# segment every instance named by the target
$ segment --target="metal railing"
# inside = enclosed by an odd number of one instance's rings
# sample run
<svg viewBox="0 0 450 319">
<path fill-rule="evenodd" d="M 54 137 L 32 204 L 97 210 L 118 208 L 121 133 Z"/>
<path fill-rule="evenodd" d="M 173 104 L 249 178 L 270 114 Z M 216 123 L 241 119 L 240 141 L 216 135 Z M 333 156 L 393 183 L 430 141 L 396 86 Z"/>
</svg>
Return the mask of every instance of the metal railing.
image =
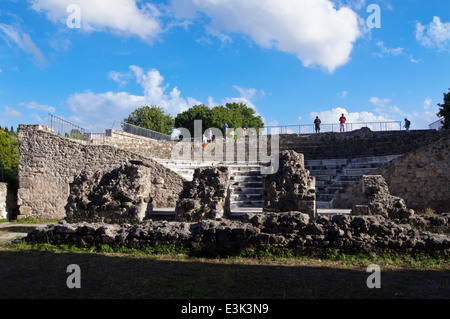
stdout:
<svg viewBox="0 0 450 319">
<path fill-rule="evenodd" d="M 348 132 L 357 130 L 366 127 L 373 131 L 393 131 L 402 130 L 401 121 L 390 121 L 388 122 L 371 122 L 353 123 L 349 123 L 345 124 L 345 131 Z M 298 125 L 276 126 L 270 126 L 264 127 L 263 134 L 269 135 L 278 134 L 311 134 L 315 133 L 315 127 L 314 123 L 309 125 Z M 320 129 L 320 133 L 333 132 L 340 132 L 340 124 L 336 123 L 337 124 L 321 124 Z"/>
<path fill-rule="evenodd" d="M 49 114 L 49 126 L 52 130 L 54 134 L 68 138 L 78 140 L 85 140 L 85 134 L 87 133 L 87 129 L 72 123 L 62 118 L 52 114 Z"/>
<path fill-rule="evenodd" d="M 116 120 L 113 125 L 112 129 L 136 135 L 161 141 L 169 141 L 173 138 L 169 135 L 168 135 L 148 129 Z"/>
<path fill-rule="evenodd" d="M 89 129 L 72 123 L 58 116 L 49 113 L 49 126 L 52 130 L 53 133 L 63 137 L 81 141 L 101 143 L 106 141 L 111 135 L 112 130 L 117 131 L 161 141 L 171 141 L 171 136 L 133 125 L 116 120 L 111 128 L 108 128 L 97 125 L 92 125 Z"/>
</svg>

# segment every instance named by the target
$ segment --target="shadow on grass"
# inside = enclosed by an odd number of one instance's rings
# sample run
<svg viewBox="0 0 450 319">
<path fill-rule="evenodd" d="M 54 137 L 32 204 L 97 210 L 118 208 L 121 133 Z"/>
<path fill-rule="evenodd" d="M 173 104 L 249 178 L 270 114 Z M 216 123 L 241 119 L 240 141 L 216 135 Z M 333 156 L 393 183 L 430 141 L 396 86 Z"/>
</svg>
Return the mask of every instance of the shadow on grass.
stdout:
<svg viewBox="0 0 450 319">
<path fill-rule="evenodd" d="M 369 274 L 363 269 L 342 269 L 323 267 L 216 263 L 189 258 L 181 260 L 162 260 L 154 258 L 143 258 L 92 253 L 60 253 L 36 251 L 0 251 L 0 298 L 46 298 L 66 299 L 70 298 L 93 299 L 99 298 L 112 299 L 144 298 L 155 299 L 279 299 L 319 298 L 333 299 L 354 298 L 359 299 L 374 298 L 419 298 L 448 299 L 450 295 L 450 272 L 434 271 L 402 270 L 381 272 L 381 289 L 369 289 L 366 284 Z M 72 264 L 80 265 L 81 272 L 81 289 L 69 289 L 66 284 L 68 276 L 67 267 Z"/>
</svg>

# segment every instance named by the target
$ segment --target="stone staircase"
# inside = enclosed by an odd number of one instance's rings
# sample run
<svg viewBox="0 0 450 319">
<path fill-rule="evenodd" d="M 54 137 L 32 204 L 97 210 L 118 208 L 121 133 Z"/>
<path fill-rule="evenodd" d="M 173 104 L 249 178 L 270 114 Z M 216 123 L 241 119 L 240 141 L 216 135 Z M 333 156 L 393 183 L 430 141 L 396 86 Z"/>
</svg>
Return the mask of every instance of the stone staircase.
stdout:
<svg viewBox="0 0 450 319">
<path fill-rule="evenodd" d="M 316 207 L 320 209 L 328 209 L 333 208 L 334 193 L 353 183 L 364 175 L 369 174 L 383 165 L 402 155 L 391 155 L 389 156 L 377 156 L 347 159 L 335 159 L 305 160 L 305 168 L 309 170 L 311 175 L 316 178 Z M 263 187 L 261 171 L 261 166 L 256 163 L 238 164 L 227 164 L 216 162 L 200 162 L 154 159 L 161 164 L 174 171 L 189 181 L 192 180 L 195 169 L 199 167 L 227 165 L 230 170 L 230 206 L 232 212 L 240 212 L 257 208 L 262 209 L 263 205 Z"/>
<path fill-rule="evenodd" d="M 158 159 L 153 159 L 157 162 L 173 171 L 181 176 L 188 181 L 192 181 L 195 169 L 201 167 L 205 167 L 218 166 L 223 164 L 219 162 L 206 162 L 200 161 L 202 162 L 190 161 L 180 160 Z"/>
<path fill-rule="evenodd" d="M 263 200 L 263 187 L 261 171 L 261 166 L 257 165 L 229 165 L 230 171 L 230 178 L 231 182 L 230 191 L 230 206 L 232 212 L 242 210 L 242 208 L 262 208 L 264 203 Z"/>
<path fill-rule="evenodd" d="M 305 161 L 305 168 L 309 170 L 311 175 L 316 178 L 316 204 L 318 208 L 333 208 L 333 200 L 335 192 L 353 183 L 358 179 L 365 175 L 368 175 L 375 170 L 402 155 L 392 155 L 390 156 L 378 156 L 348 159 L 335 159 L 313 160 Z"/>
<path fill-rule="evenodd" d="M 230 203 L 231 211 L 242 211 L 246 209 L 257 208 L 263 208 L 263 188 L 261 170 L 261 166 L 255 163 L 241 164 L 226 164 L 218 162 L 205 162 L 183 161 L 160 159 L 154 159 L 159 163 L 170 169 L 180 175 L 188 181 L 192 181 L 193 176 L 195 169 L 201 167 L 225 165 L 230 168 Z"/>
</svg>

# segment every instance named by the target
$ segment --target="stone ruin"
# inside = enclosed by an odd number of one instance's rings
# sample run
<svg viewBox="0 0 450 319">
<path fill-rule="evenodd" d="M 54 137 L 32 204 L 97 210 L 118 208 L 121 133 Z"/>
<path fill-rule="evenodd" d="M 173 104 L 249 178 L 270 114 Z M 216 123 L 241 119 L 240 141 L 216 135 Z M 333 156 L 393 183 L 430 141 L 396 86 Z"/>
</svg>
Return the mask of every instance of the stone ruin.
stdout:
<svg viewBox="0 0 450 319">
<path fill-rule="evenodd" d="M 264 203 L 264 212 L 273 212 L 300 211 L 307 214 L 311 217 L 315 217 L 316 213 L 315 200 L 316 200 L 315 187 L 315 178 L 310 176 L 309 171 L 305 169 L 304 162 L 304 155 L 291 151 L 284 151 L 280 153 L 279 168 L 275 174 L 263 175 L 263 183 L 264 191 L 263 195 Z"/>
<path fill-rule="evenodd" d="M 29 242 L 73 245 L 84 248 L 98 247 L 105 245 L 142 249 L 164 245 L 189 249 L 231 253 L 237 250 L 275 249 L 286 250 L 299 254 L 325 252 L 330 249 L 345 253 L 393 251 L 413 254 L 420 253 L 441 258 L 450 258 L 450 215 L 430 216 L 416 216 L 413 211 L 408 209 L 402 199 L 391 195 L 384 179 L 380 176 L 366 176 L 354 185 L 351 195 L 355 204 L 350 215 L 318 216 L 312 212 L 314 197 L 314 180 L 302 166 L 303 156 L 292 151 L 281 154 L 279 174 L 264 177 L 264 185 L 267 189 L 265 207 L 275 211 L 258 214 L 246 214 L 239 220 L 227 218 L 227 198 L 229 194 L 229 170 L 225 167 L 209 167 L 196 169 L 192 182 L 185 182 L 177 202 L 175 222 L 144 220 L 148 200 L 146 196 L 151 178 L 147 167 L 141 163 L 126 165 L 111 171 L 99 171 L 89 174 L 81 172 L 71 186 L 71 193 L 67 207 L 67 219 L 32 232 L 24 240 Z"/>
<path fill-rule="evenodd" d="M 331 249 L 343 253 L 379 253 L 388 251 L 401 253 L 422 254 L 439 258 L 450 258 L 450 236 L 419 230 L 408 224 L 401 224 L 380 215 L 364 216 L 335 215 L 331 217 L 322 216 L 312 219 L 306 214 L 298 212 L 286 212 L 284 213 L 248 214 L 241 220 L 205 220 L 194 223 L 186 222 L 149 221 L 135 225 L 125 224 L 119 225 L 91 224 L 87 223 L 69 224 L 63 221 L 32 232 L 24 240 L 35 243 L 51 243 L 57 245 L 68 245 L 83 248 L 93 248 L 108 245 L 113 248 L 126 247 L 136 249 L 161 246 L 175 247 L 199 251 L 213 252 L 224 255 L 245 250 L 251 251 L 273 249 L 301 254 L 326 252 Z M 448 226 L 450 216 L 441 217 Z"/>
<path fill-rule="evenodd" d="M 413 253 L 420 253 L 448 257 L 450 253 L 449 227 L 450 215 L 422 216 L 407 208 L 403 199 L 390 194 L 385 180 L 380 176 L 366 176 L 339 196 L 353 209 L 351 215 L 317 216 L 315 205 L 315 180 L 304 167 L 304 158 L 302 154 L 287 150 L 280 153 L 279 173 L 263 176 L 264 200 L 264 214 L 246 214 L 239 220 L 229 218 L 229 201 L 230 187 L 229 172 L 226 167 L 209 167 L 197 169 L 191 182 L 184 182 L 181 188 L 181 178 L 150 161 L 146 162 L 143 158 L 133 153 L 107 146 L 84 145 L 77 146 L 57 137 L 47 138 L 47 133 L 38 130 L 33 133 L 25 132 L 20 133 L 28 136 L 28 144 L 21 143 L 21 152 L 28 151 L 28 156 L 21 156 L 22 171 L 21 185 L 58 185 L 51 191 L 44 187 L 21 188 L 20 192 L 21 208 L 32 210 L 33 200 L 41 193 L 41 201 L 54 206 L 60 213 L 59 204 L 65 202 L 65 220 L 30 233 L 24 240 L 31 242 L 42 242 L 90 247 L 105 245 L 141 248 L 163 245 L 216 250 L 253 249 L 267 249 L 271 247 L 302 253 L 331 249 L 336 249 L 343 252 L 376 252 L 382 250 Z M 176 222 L 149 220 L 146 215 L 150 202 L 150 192 L 156 201 L 164 201 L 169 195 L 175 198 L 176 208 Z M 68 156 L 79 159 L 76 167 L 64 160 Z M 68 195 L 64 185 L 71 185 Z M 59 177 L 58 183 L 54 183 L 54 175 Z M 38 143 L 41 134 L 45 143 Z M 41 150 L 41 156 L 31 156 Z M 74 173 L 73 179 L 67 172 Z M 49 198 L 57 198 L 53 203 Z M 42 206 L 44 212 L 48 206 Z"/>
<path fill-rule="evenodd" d="M 198 221 L 208 219 L 216 220 L 221 219 L 230 215 L 229 196 L 230 178 L 230 174 L 227 167 L 206 167 L 206 168 L 196 168 L 192 181 L 185 181 L 182 192 L 180 194 L 179 199 L 176 205 L 175 214 L 176 221 Z"/>
<path fill-rule="evenodd" d="M 150 169 L 142 165 L 136 165 L 128 164 L 112 170 L 98 170 L 93 172 L 85 171 L 76 176 L 74 181 L 70 186 L 70 193 L 66 207 L 66 216 L 65 220 L 72 223 L 82 221 L 97 223 L 97 222 L 114 224 L 127 223 L 134 223 L 141 222 L 145 217 L 149 201 L 148 197 L 151 187 L 151 180 Z"/>
<path fill-rule="evenodd" d="M 380 215 L 386 218 L 409 218 L 414 216 L 414 211 L 407 208 L 404 200 L 399 197 L 394 196 L 390 194 L 387 183 L 382 175 L 373 175 L 371 176 L 364 176 L 353 185 L 351 195 L 354 201 L 359 202 L 359 204 L 352 207 L 351 214 L 356 216 L 367 215 Z"/>
</svg>

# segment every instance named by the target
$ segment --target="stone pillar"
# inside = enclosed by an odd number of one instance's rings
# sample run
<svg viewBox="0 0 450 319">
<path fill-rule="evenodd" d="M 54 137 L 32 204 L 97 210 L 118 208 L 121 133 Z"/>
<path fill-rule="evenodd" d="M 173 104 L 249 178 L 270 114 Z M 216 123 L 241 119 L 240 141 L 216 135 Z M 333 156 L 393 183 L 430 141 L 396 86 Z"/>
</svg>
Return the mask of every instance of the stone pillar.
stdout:
<svg viewBox="0 0 450 319">
<path fill-rule="evenodd" d="M 298 211 L 307 214 L 313 218 L 316 216 L 316 209 L 315 202 L 316 198 L 315 189 L 315 178 L 310 175 L 309 171 L 304 168 L 304 155 L 291 151 L 283 151 L 280 155 L 279 171 L 274 174 L 263 175 L 263 184 L 264 190 L 263 194 L 264 204 L 264 212 L 279 212 Z"/>
<path fill-rule="evenodd" d="M 177 221 L 191 222 L 205 220 L 219 220 L 230 214 L 229 199 L 230 175 L 228 167 L 205 167 L 196 169 L 192 181 L 188 181 L 184 182 L 184 186 L 177 202 L 175 214 Z"/>
<path fill-rule="evenodd" d="M 0 183 L 0 219 L 4 219 L 8 217 L 7 214 L 6 206 L 7 194 L 7 184 L 3 183 Z"/>
</svg>

